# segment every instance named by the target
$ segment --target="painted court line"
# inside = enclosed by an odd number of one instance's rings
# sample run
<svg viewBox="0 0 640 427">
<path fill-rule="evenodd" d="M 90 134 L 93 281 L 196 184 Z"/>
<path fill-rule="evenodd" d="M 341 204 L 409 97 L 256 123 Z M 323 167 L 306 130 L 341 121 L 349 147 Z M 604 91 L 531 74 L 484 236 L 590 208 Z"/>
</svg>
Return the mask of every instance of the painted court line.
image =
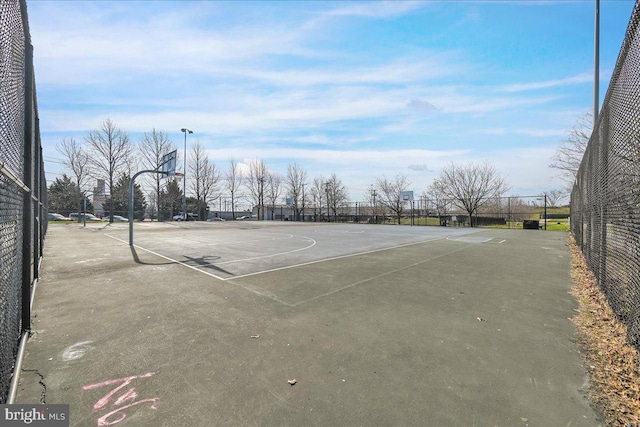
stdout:
<svg viewBox="0 0 640 427">
<path fill-rule="evenodd" d="M 134 244 L 134 247 L 162 258 L 181 265 L 204 274 L 222 281 L 226 280 L 225 279 L 216 275 L 192 266 L 180 261 L 171 258 L 140 246 Z M 121 239 L 112 235 L 105 233 L 105 237 L 106 236 L 123 243 L 128 244 L 129 242 Z"/>
<path fill-rule="evenodd" d="M 317 299 L 323 298 L 333 294 L 383 277 L 397 273 L 440 258 L 464 250 L 472 245 L 467 245 L 443 254 L 419 261 L 403 267 L 385 272 L 375 276 L 361 280 L 337 289 L 315 296 L 303 301 L 290 305 L 291 307 L 295 307 Z"/>
<path fill-rule="evenodd" d="M 457 237 L 448 237 L 447 240 L 466 243 L 485 243 L 489 242 L 494 239 L 490 237 L 485 237 L 465 236 L 461 236 Z"/>
<path fill-rule="evenodd" d="M 422 244 L 440 240 L 449 239 L 449 237 L 438 237 L 394 246 L 349 254 L 332 257 L 274 268 L 254 272 L 225 278 L 203 270 L 185 263 L 145 248 L 134 244 L 135 247 L 152 254 L 167 260 L 186 267 L 222 281 L 228 281 L 268 273 L 306 266 L 324 262 L 342 259 L 384 251 Z M 112 235 L 104 233 L 105 235 L 123 243 L 128 244 L 128 242 Z"/>
<path fill-rule="evenodd" d="M 133 246 L 147 252 L 196 271 L 206 275 L 217 279 L 221 281 L 225 281 L 227 280 L 216 275 L 192 266 L 180 261 L 175 260 L 171 258 L 155 252 L 137 245 Z M 267 291 L 253 287 L 243 286 L 241 285 L 242 288 L 257 295 L 272 299 L 277 302 L 287 306 L 291 306 L 290 304 L 280 299 L 273 294 Z M 116 237 L 105 233 L 105 236 L 109 237 L 115 240 L 128 244 L 128 242 Z"/>
<path fill-rule="evenodd" d="M 439 237 L 437 238 L 429 239 L 416 242 L 408 243 L 394 246 L 355 253 L 326 258 L 297 264 L 254 272 L 223 279 L 221 280 L 233 280 L 258 275 L 273 272 L 296 268 L 323 262 L 337 260 L 352 257 L 380 252 L 395 249 L 441 240 L 448 239 L 448 237 Z"/>
<path fill-rule="evenodd" d="M 316 240 L 307 237 L 301 236 L 304 239 L 308 240 L 312 242 L 311 244 L 305 247 L 289 251 L 254 257 L 234 260 L 224 261 L 215 265 L 224 265 L 234 263 L 249 261 L 279 256 L 307 250 L 316 245 Z"/>
<path fill-rule="evenodd" d="M 317 260 L 281 267 L 225 278 L 216 275 L 185 263 L 134 244 L 134 247 L 162 258 L 224 282 L 241 278 L 306 266 L 324 262 L 331 261 L 396 249 L 442 240 L 449 240 L 449 237 L 445 236 L 415 242 L 397 245 L 390 247 L 377 249 L 350 254 L 343 255 Z M 257 295 L 271 299 L 286 306 L 292 307 L 353 287 L 371 280 L 411 268 L 449 254 L 454 253 L 469 247 L 466 245 L 460 248 L 442 255 L 417 262 L 410 265 L 369 278 L 363 280 L 295 304 L 291 304 L 282 300 L 272 293 L 255 286 L 249 286 L 239 285 L 244 289 Z M 120 242 L 128 244 L 129 242 L 104 232 L 104 235 Z"/>
<path fill-rule="evenodd" d="M 285 237 L 273 237 L 269 236 L 264 238 L 248 240 L 242 240 L 241 244 L 244 245 L 252 243 L 270 242 L 278 240 L 286 240 L 294 238 L 295 236 L 291 234 L 286 234 Z M 226 241 L 213 243 L 208 243 L 196 240 L 204 245 L 209 246 L 216 246 L 222 244 L 228 244 Z M 276 235 L 277 236 L 283 236 L 281 235 Z"/>
</svg>

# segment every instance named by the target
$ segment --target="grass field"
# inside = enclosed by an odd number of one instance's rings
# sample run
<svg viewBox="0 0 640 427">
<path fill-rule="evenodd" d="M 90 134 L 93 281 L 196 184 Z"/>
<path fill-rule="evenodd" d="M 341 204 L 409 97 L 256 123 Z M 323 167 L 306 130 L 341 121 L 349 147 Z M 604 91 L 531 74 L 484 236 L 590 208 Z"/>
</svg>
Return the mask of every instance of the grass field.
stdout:
<svg viewBox="0 0 640 427">
<path fill-rule="evenodd" d="M 549 219 L 547 222 L 547 231 L 569 231 L 570 227 L 568 218 L 563 219 Z M 439 222 L 438 218 L 426 218 L 414 218 L 413 226 L 439 226 Z M 520 221 L 515 221 L 511 222 L 508 222 L 504 225 L 494 225 L 483 227 L 484 228 L 511 229 L 522 229 L 524 224 Z M 400 220 L 402 225 L 411 225 L 411 218 L 404 218 Z M 538 214 L 533 214 L 531 219 L 538 219 Z M 544 220 L 540 220 L 540 224 L 544 229 Z"/>
</svg>

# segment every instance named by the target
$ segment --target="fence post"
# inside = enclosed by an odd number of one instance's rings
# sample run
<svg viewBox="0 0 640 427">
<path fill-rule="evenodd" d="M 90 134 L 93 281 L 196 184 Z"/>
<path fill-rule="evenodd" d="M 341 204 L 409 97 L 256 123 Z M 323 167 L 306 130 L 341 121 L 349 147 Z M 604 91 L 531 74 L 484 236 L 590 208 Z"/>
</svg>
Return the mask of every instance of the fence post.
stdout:
<svg viewBox="0 0 640 427">
<path fill-rule="evenodd" d="M 23 239 L 22 262 L 22 320 L 21 329 L 23 333 L 31 328 L 30 319 L 31 315 L 30 306 L 32 268 L 31 268 L 33 237 L 33 188 L 34 181 L 33 176 L 34 115 L 33 84 L 34 80 L 33 71 L 33 48 L 28 38 L 25 37 L 25 50 L 24 113 L 24 158 L 23 181 L 28 188 L 23 194 Z"/>
<path fill-rule="evenodd" d="M 604 291 L 607 280 L 607 223 L 608 189 L 609 173 L 608 162 L 609 140 L 609 121 L 610 113 L 608 108 L 603 107 L 601 114 L 600 120 L 602 132 L 601 136 L 600 153 L 599 159 L 601 164 L 600 171 L 600 213 L 599 211 L 601 229 L 600 234 L 599 263 L 600 274 L 598 276 L 598 284 Z"/>
</svg>

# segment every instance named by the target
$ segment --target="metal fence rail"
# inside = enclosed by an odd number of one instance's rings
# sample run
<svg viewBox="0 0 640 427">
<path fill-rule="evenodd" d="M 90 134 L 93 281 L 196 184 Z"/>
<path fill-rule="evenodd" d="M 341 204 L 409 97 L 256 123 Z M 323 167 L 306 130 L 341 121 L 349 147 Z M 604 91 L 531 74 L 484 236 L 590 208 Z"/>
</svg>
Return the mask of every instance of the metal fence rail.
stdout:
<svg viewBox="0 0 640 427">
<path fill-rule="evenodd" d="M 571 202 L 571 230 L 610 305 L 619 319 L 628 326 L 628 341 L 640 351 L 640 33 L 640 4 L 636 3 L 600 114 L 582 161 L 572 193 Z"/>
<path fill-rule="evenodd" d="M 42 244 L 47 225 L 46 210 L 46 187 L 39 130 L 32 53 L 25 0 L 0 0 L 0 403 L 7 402 L 9 387 L 12 379 L 19 343 L 30 328 L 30 305 L 32 290 L 37 278 L 39 261 L 42 254 Z"/>
</svg>

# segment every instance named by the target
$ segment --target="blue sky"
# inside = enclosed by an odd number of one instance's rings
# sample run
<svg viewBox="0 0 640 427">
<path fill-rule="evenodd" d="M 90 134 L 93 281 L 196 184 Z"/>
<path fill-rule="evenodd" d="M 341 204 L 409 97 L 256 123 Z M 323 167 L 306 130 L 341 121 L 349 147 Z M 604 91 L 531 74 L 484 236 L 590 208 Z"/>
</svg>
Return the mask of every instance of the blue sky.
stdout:
<svg viewBox="0 0 640 427">
<path fill-rule="evenodd" d="M 257 158 L 265 161 L 271 170 L 285 174 L 288 163 L 297 162 L 312 177 L 335 173 L 349 189 L 351 201 L 365 200 L 369 185 L 381 176 L 407 175 L 416 194 L 423 193 L 445 164 L 489 161 L 506 177 L 515 195 L 532 195 L 563 186 L 548 164 L 560 140 L 582 114 L 592 110 L 594 1 L 423 1 L 419 2 L 261 1 L 27 1 L 34 50 L 40 123 L 48 182 L 63 173 L 55 146 L 64 137 L 79 140 L 109 117 L 135 140 L 153 128 L 165 131 L 182 150 L 184 126 L 194 130 L 188 141 L 200 141 L 220 170 L 226 170 L 230 157 L 245 163 Z M 635 3 L 629 0 L 601 0 L 601 103 Z"/>
</svg>

